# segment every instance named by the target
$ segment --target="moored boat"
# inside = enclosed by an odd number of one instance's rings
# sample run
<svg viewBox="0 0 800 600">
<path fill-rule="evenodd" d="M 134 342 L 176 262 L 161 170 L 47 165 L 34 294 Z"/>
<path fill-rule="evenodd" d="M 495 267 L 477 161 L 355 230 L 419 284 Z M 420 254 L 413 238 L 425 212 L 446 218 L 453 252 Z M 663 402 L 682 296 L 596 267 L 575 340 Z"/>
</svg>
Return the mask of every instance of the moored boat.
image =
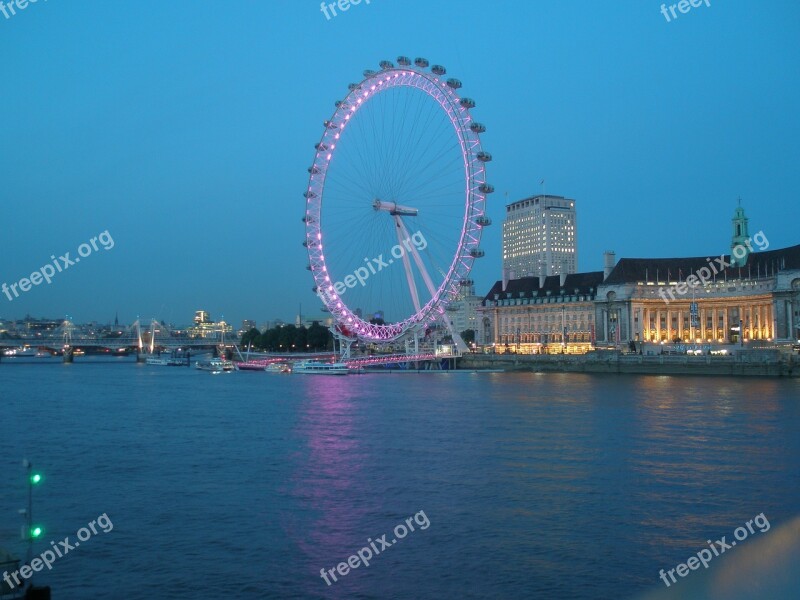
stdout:
<svg viewBox="0 0 800 600">
<path fill-rule="evenodd" d="M 24 346 L 22 347 L 9 349 L 3 352 L 4 355 L 10 357 L 33 357 L 37 356 L 37 350 L 29 346 Z"/>
<path fill-rule="evenodd" d="M 292 368 L 292 373 L 301 374 L 343 375 L 347 375 L 350 371 L 345 363 L 327 363 L 316 360 L 308 360 L 295 363 Z"/>
<path fill-rule="evenodd" d="M 195 368 L 213 373 L 228 372 L 235 370 L 235 366 L 232 361 L 217 358 L 213 358 L 207 361 L 199 361 L 195 363 Z"/>
<path fill-rule="evenodd" d="M 253 362 L 245 362 L 236 362 L 235 365 L 236 369 L 242 371 L 263 371 L 268 370 L 264 364 Z"/>
</svg>

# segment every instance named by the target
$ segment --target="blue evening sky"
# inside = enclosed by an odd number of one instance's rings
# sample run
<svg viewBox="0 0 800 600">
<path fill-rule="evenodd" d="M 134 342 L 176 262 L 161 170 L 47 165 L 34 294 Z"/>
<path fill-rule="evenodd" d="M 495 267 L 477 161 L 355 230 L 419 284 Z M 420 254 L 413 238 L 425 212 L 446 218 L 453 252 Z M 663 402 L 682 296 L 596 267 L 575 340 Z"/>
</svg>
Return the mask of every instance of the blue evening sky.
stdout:
<svg viewBox="0 0 800 600">
<path fill-rule="evenodd" d="M 601 270 L 603 250 L 614 249 L 619 257 L 713 256 L 729 251 L 732 213 L 741 195 L 753 233 L 763 229 L 772 249 L 797 244 L 800 178 L 800 5 L 795 1 L 712 0 L 668 23 L 655 0 L 581 1 L 371 0 L 326 21 L 316 0 L 148 1 L 40 0 L 7 19 L 0 13 L 0 201 L 2 208 L 0 283 L 12 284 L 58 256 L 108 229 L 115 243 L 11 301 L 0 294 L 0 318 L 71 315 L 76 321 L 132 321 L 138 316 L 186 324 L 200 307 L 239 326 L 241 319 L 293 319 L 301 302 L 304 314 L 320 314 L 303 246 L 303 194 L 322 124 L 362 71 L 403 54 L 442 64 L 465 85 L 461 91 L 477 101 L 473 116 L 488 126 L 482 145 L 495 156 L 487 175 L 496 188 L 487 210 L 494 222 L 481 243 L 487 254 L 472 271 L 481 295 L 500 277 L 502 223 L 505 202 L 543 191 L 577 199 L 579 271 Z"/>
</svg>

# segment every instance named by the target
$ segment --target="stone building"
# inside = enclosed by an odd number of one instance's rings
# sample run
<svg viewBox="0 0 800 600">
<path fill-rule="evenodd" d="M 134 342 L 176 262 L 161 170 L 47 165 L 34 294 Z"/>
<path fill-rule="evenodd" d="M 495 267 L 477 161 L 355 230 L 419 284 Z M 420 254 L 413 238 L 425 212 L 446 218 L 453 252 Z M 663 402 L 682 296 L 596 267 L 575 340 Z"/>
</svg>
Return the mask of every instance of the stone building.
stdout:
<svg viewBox="0 0 800 600">
<path fill-rule="evenodd" d="M 603 271 L 556 276 L 509 279 L 506 270 L 503 280 L 496 282 L 478 308 L 477 342 L 500 350 L 527 353 L 581 353 L 597 347 L 617 348 L 652 352 L 652 346 L 677 345 L 672 347 L 705 351 L 771 347 L 800 342 L 800 245 L 772 250 L 762 231 L 750 237 L 744 210 L 739 206 L 734 214 L 731 253 L 714 257 L 640 259 L 624 258 L 615 263 L 614 253 L 606 252 Z"/>
</svg>

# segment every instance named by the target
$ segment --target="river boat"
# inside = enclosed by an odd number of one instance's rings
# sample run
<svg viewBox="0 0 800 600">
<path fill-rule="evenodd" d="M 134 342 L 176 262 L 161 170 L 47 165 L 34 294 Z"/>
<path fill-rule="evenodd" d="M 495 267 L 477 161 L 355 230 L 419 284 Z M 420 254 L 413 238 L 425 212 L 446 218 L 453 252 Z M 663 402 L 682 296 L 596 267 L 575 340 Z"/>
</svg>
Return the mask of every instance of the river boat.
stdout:
<svg viewBox="0 0 800 600">
<path fill-rule="evenodd" d="M 268 369 L 264 364 L 260 363 L 252 362 L 244 361 L 246 362 L 236 362 L 235 365 L 237 370 L 244 371 L 264 371 Z"/>
<path fill-rule="evenodd" d="M 232 361 L 217 358 L 213 358 L 207 361 L 199 361 L 195 363 L 195 368 L 201 370 L 213 373 L 228 372 L 235 370 L 235 366 Z"/>
<path fill-rule="evenodd" d="M 292 373 L 299 374 L 343 375 L 349 375 L 349 370 L 345 363 L 327 363 L 315 360 L 308 360 L 295 363 L 292 368 Z"/>
</svg>

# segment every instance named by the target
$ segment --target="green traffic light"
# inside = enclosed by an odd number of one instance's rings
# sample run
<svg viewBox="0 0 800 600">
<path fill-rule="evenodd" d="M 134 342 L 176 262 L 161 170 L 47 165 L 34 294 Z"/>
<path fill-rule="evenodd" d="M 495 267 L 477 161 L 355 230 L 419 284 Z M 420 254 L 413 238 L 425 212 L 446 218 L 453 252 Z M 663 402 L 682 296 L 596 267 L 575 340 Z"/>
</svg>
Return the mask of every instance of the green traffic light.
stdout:
<svg viewBox="0 0 800 600">
<path fill-rule="evenodd" d="M 30 476 L 30 480 L 31 484 L 35 485 L 41 482 L 43 476 L 39 473 L 34 473 Z"/>
<path fill-rule="evenodd" d="M 42 536 L 44 532 L 43 528 L 39 526 L 35 526 L 30 529 L 30 535 L 32 539 L 37 539 Z"/>
</svg>

